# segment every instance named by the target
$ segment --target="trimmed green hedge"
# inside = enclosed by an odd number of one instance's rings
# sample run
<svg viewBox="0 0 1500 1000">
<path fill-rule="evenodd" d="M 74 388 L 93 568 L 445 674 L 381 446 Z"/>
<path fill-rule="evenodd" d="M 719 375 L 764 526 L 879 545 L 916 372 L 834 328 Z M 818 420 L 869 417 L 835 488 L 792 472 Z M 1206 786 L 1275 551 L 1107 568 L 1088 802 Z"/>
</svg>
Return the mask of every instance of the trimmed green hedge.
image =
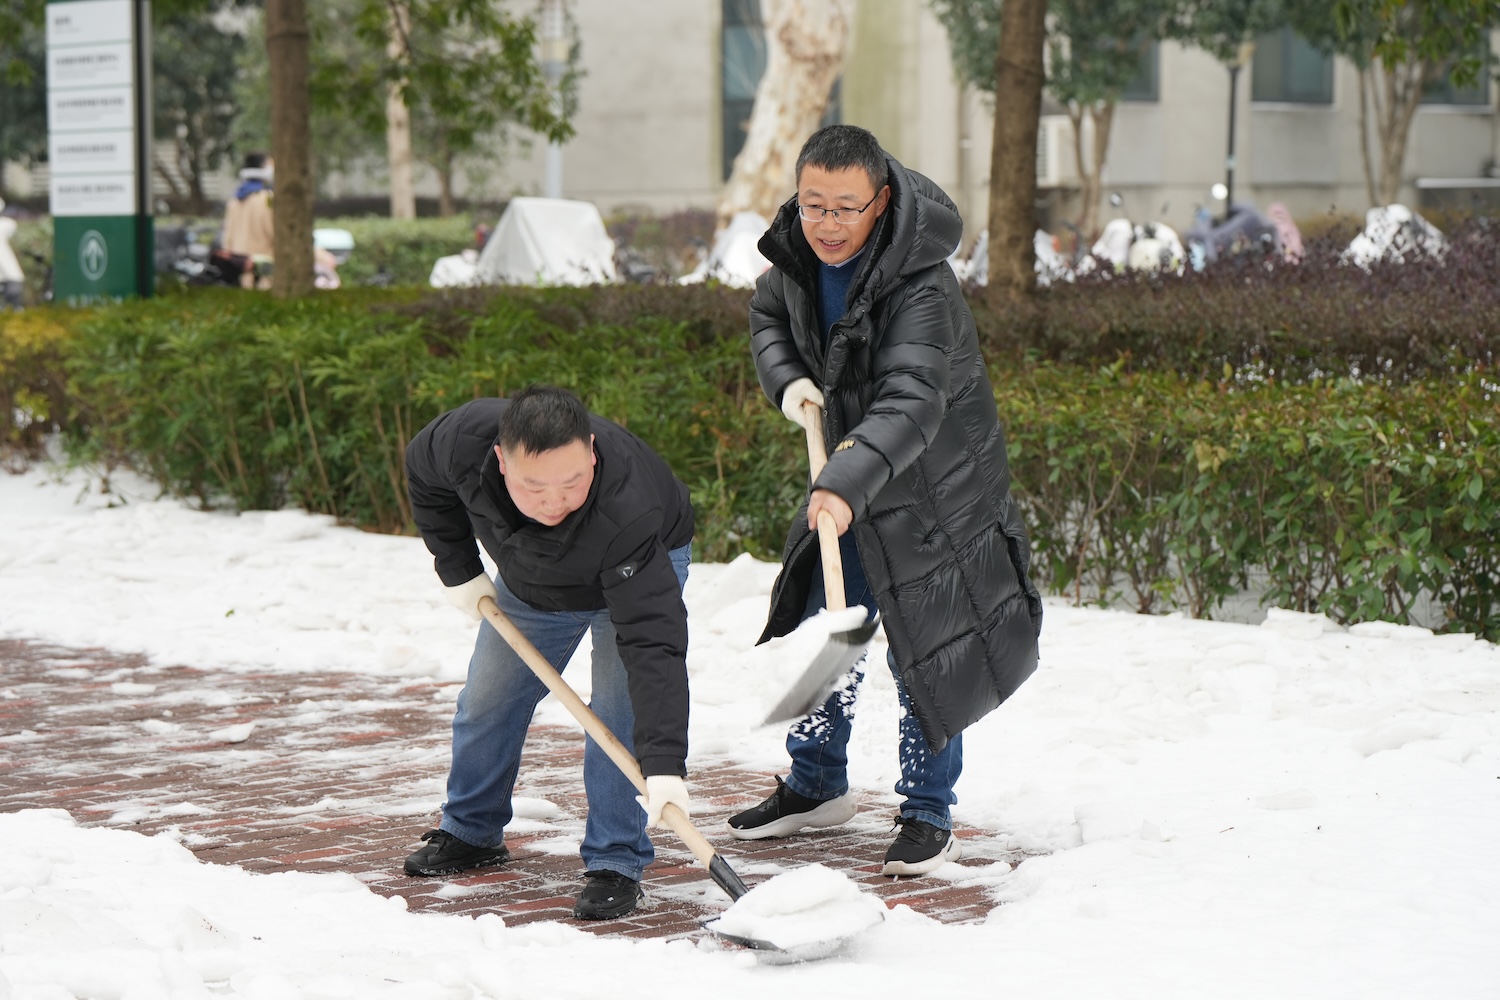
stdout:
<svg viewBox="0 0 1500 1000">
<path fill-rule="evenodd" d="M 474 397 L 505 394 L 535 380 L 575 389 L 593 410 L 628 427 L 651 443 L 690 487 L 700 516 L 699 547 L 708 559 L 725 559 L 745 549 L 773 557 L 805 485 L 798 458 L 802 440 L 761 397 L 741 341 L 702 335 L 694 324 L 668 317 L 638 316 L 631 325 L 605 321 L 568 323 L 591 297 L 585 289 L 513 294 L 471 291 L 443 294 L 402 291 L 320 296 L 289 303 L 229 290 L 126 304 L 83 318 L 71 360 L 72 390 L 79 409 L 74 435 L 77 446 L 141 467 L 172 490 L 211 505 L 264 508 L 291 503 L 384 532 L 410 529 L 402 459 L 407 440 L 434 416 Z"/>
<path fill-rule="evenodd" d="M 1500 635 L 1500 385 L 1476 373 L 1443 383 L 1376 386 L 1334 380 L 1304 385 L 1263 384 L 1247 389 L 1171 375 L 1044 365 L 999 375 L 997 396 L 1008 426 L 1015 493 L 1028 511 L 1039 578 L 1053 591 L 1127 598 L 1142 612 L 1180 608 L 1202 617 L 1254 582 L 1262 587 L 1268 604 L 1328 613 L 1339 620 L 1406 619 L 1418 597 L 1436 599 L 1446 620 L 1438 625 Z"/>
<path fill-rule="evenodd" d="M 1227 366 L 1244 384 L 1259 380 L 1296 381 L 1343 376 L 1401 384 L 1500 365 L 1500 220 L 1473 217 L 1449 233 L 1450 245 L 1442 260 L 1380 261 L 1366 269 L 1341 261 L 1347 235 L 1312 241 L 1301 263 L 1289 264 L 1247 255 L 1220 261 L 1201 272 L 1188 271 L 1180 276 L 1133 272 L 1118 275 L 1102 268 L 1074 283 L 1055 283 L 1023 307 L 975 302 L 975 315 L 988 356 L 1015 354 L 1059 363 L 1097 365 L 1122 361 L 1130 371 L 1174 371 L 1191 378 L 1219 379 Z"/>
<path fill-rule="evenodd" d="M 694 492 L 702 557 L 722 561 L 746 550 L 773 559 L 806 486 L 803 438 L 761 397 L 746 347 L 745 293 L 718 287 L 614 287 L 590 289 L 350 290 L 287 303 L 226 288 L 92 310 L 38 309 L 0 319 L 0 433 L 13 449 L 34 450 L 46 425 L 65 428 L 75 453 L 132 463 L 178 493 L 212 505 L 248 509 L 294 504 L 378 531 L 410 530 L 400 459 L 407 439 L 431 417 L 466 400 L 545 380 L 572 387 L 598 412 L 633 429 L 659 450 Z M 1500 390 L 1480 372 L 1363 384 L 1346 380 L 1266 381 L 1231 370 L 1212 382 L 1130 365 L 1027 364 L 996 355 L 992 366 L 1002 418 L 1008 426 L 1015 491 L 1033 535 L 1038 579 L 1078 600 L 1123 597 L 1145 612 L 1179 608 L 1204 616 L 1249 584 L 1278 605 L 1327 612 L 1339 619 L 1405 618 L 1418 599 L 1436 601 L 1449 626 L 1500 638 Z"/>
<path fill-rule="evenodd" d="M 42 453 L 46 437 L 51 429 L 68 424 L 73 402 L 67 387 L 66 362 L 76 341 L 65 324 L 81 316 L 50 309 L 28 309 L 20 312 L 0 311 L 0 461 L 24 460 Z"/>
</svg>

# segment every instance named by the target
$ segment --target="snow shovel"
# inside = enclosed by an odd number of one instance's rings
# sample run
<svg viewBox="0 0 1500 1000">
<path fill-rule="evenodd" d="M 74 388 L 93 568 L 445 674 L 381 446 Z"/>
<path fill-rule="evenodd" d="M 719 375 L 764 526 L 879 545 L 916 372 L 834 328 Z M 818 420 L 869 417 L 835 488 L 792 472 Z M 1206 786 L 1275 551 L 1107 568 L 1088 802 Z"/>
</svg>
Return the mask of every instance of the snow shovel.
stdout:
<svg viewBox="0 0 1500 1000">
<path fill-rule="evenodd" d="M 572 689 L 557 671 L 489 597 L 480 599 L 480 609 L 490 623 L 533 672 L 560 701 L 642 794 L 646 794 L 646 781 L 636 759 Z M 708 870 L 711 877 L 734 901 L 750 890 L 675 804 L 668 804 L 663 813 L 663 820 Z"/>
<path fill-rule="evenodd" d="M 636 759 L 581 699 L 548 661 L 489 597 L 483 597 L 478 604 L 483 615 L 532 671 L 559 700 L 642 794 L 646 794 L 646 782 Z M 795 936 L 797 928 L 792 928 L 787 947 L 760 937 L 716 931 L 709 920 L 703 926 L 715 936 L 753 950 L 772 964 L 808 961 L 830 956 L 842 948 L 853 936 L 854 931 L 806 940 Z M 664 821 L 708 870 L 713 881 L 735 902 L 750 891 L 727 862 L 698 831 L 684 812 L 674 804 L 668 804 L 662 813 Z M 860 930 L 876 921 L 867 917 Z"/>
<path fill-rule="evenodd" d="M 874 634 L 877 623 L 871 620 L 843 630 L 830 630 L 823 646 L 764 719 L 764 725 L 805 717 L 825 700 L 842 677 L 861 657 Z M 820 511 L 817 522 L 817 533 L 823 570 L 826 609 L 829 614 L 846 610 L 846 598 L 837 527 L 831 515 Z M 821 412 L 815 403 L 803 402 L 803 420 L 809 456 L 810 483 L 815 481 L 827 463 L 826 445 L 823 440 Z M 819 615 L 799 625 L 799 629 L 827 627 Z"/>
</svg>

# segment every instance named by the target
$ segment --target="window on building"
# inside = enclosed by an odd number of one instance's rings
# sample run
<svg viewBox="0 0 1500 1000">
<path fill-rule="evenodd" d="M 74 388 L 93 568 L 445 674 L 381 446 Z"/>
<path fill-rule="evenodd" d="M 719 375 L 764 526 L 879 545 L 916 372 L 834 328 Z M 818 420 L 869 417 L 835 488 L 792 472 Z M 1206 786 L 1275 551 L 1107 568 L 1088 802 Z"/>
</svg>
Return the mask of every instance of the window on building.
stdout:
<svg viewBox="0 0 1500 1000">
<path fill-rule="evenodd" d="M 1489 79 L 1492 72 L 1492 58 L 1489 48 L 1489 43 L 1487 35 L 1481 42 L 1482 47 L 1479 53 L 1481 60 L 1480 67 L 1475 78 L 1461 86 L 1455 84 L 1451 70 L 1445 73 L 1442 78 L 1427 85 L 1422 100 L 1423 105 L 1436 105 L 1485 106 L 1490 104 Z"/>
<path fill-rule="evenodd" d="M 1139 63 L 1136 73 L 1127 84 L 1121 94 L 1121 100 L 1129 102 L 1156 102 L 1159 98 L 1159 46 L 1156 41 L 1147 39 L 1142 42 L 1139 54 Z"/>
<path fill-rule="evenodd" d="M 722 95 L 722 143 L 724 180 L 728 178 L 735 158 L 744 144 L 757 86 L 765 68 L 767 56 L 759 0 L 723 0 L 722 57 L 721 79 Z"/>
<path fill-rule="evenodd" d="M 1334 59 L 1331 54 L 1320 51 L 1287 26 L 1257 39 L 1251 66 L 1251 98 L 1253 102 L 1303 104 L 1332 104 Z"/>
<path fill-rule="evenodd" d="M 756 91 L 767 61 L 764 27 L 759 0 L 722 0 L 721 81 L 722 155 L 723 179 L 728 180 L 734 161 L 745 143 Z M 841 121 L 841 81 L 836 81 L 831 91 L 828 108 L 820 125 Z"/>
</svg>

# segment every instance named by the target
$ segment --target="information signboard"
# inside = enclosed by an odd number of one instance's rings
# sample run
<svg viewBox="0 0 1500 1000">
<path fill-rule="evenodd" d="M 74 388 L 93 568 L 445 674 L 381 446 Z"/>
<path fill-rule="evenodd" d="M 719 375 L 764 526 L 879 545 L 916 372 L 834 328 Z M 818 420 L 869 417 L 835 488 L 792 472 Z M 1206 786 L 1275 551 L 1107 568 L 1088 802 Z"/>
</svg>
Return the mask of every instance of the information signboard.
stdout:
<svg viewBox="0 0 1500 1000">
<path fill-rule="evenodd" d="M 153 238 L 149 150 L 151 135 L 150 76 L 150 6 L 148 0 L 53 0 L 46 9 L 49 158 L 51 177 L 50 207 L 54 222 L 54 288 L 57 301 L 78 302 L 151 294 L 154 281 Z"/>
</svg>

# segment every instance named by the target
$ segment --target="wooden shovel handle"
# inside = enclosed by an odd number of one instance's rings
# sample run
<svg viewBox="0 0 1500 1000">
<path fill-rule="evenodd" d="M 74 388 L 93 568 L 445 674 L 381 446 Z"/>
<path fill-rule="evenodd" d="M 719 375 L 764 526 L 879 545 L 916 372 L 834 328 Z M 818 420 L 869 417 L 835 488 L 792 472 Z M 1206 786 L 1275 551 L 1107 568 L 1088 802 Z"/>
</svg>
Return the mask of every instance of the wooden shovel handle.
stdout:
<svg viewBox="0 0 1500 1000">
<path fill-rule="evenodd" d="M 837 526 L 831 515 L 825 511 L 820 511 L 817 518 L 817 531 L 823 567 L 826 608 L 832 612 L 846 609 L 845 587 L 839 546 Z M 827 463 L 827 454 L 823 436 L 821 412 L 817 405 L 809 401 L 803 401 L 803 424 L 806 431 L 810 471 L 810 482 L 815 482 Z"/>
<path fill-rule="evenodd" d="M 479 600 L 479 610 L 533 672 L 559 700 L 642 794 L 647 794 L 645 778 L 634 756 L 592 711 L 563 679 L 557 671 L 503 612 L 491 598 L 485 596 Z M 716 860 L 723 866 L 715 850 L 677 806 L 669 803 L 663 811 L 663 820 L 704 865 L 713 868 Z"/>
</svg>

